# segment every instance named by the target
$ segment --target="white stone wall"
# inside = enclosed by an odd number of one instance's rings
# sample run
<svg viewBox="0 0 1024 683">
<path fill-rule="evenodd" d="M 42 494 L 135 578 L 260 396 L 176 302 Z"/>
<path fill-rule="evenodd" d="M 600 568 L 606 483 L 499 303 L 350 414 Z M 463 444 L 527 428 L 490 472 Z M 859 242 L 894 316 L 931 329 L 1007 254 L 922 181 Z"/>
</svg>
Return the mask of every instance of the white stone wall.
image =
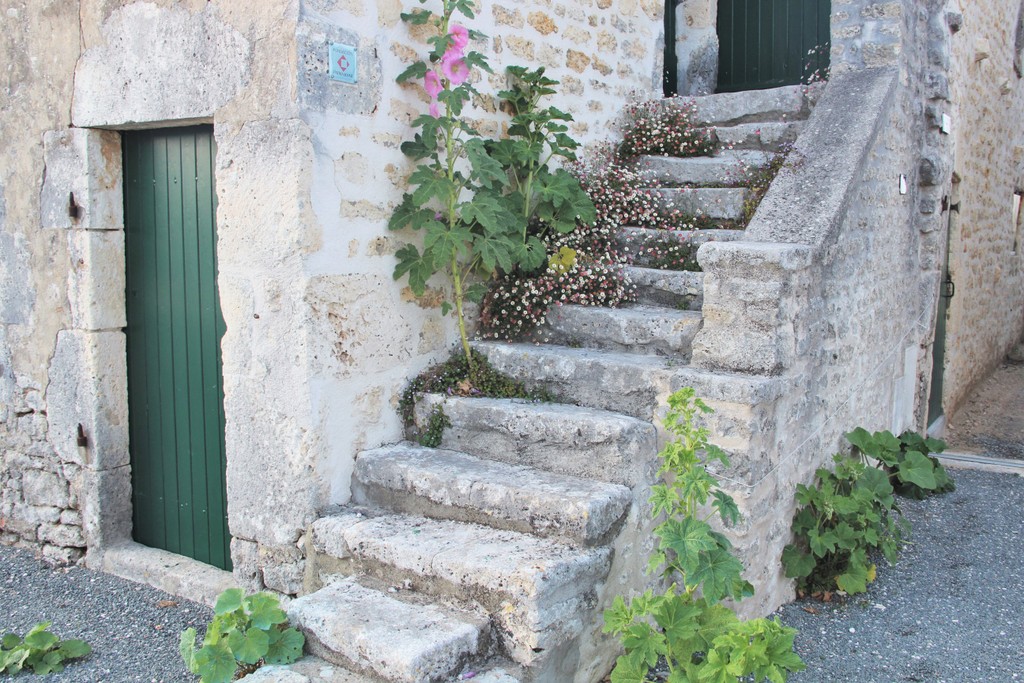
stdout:
<svg viewBox="0 0 1024 683">
<path fill-rule="evenodd" d="M 436 309 L 442 281 L 420 302 L 392 275 L 395 250 L 409 235 L 392 235 L 385 227 L 411 167 L 399 150 L 412 118 L 427 107 L 419 85 L 398 86 L 393 79 L 421 47 L 398 16 L 419 3 L 275 0 L 261 3 L 67 0 L 7 11 L 3 47 L 10 104 L 0 112 L 3 129 L 20 131 L 1 152 L 0 193 L 0 442 L 5 465 L 0 476 L 0 524 L 4 541 L 44 547 L 56 559 L 71 560 L 129 538 L 130 512 L 123 322 L 123 250 L 118 129 L 212 122 L 217 145 L 219 293 L 227 327 L 223 343 L 229 513 L 236 579 L 294 594 L 302 576 L 302 530 L 327 506 L 346 502 L 355 453 L 402 437 L 395 405 L 407 379 L 446 354 L 455 339 L 454 325 Z M 554 103 L 577 117 L 572 133 L 592 143 L 612 136 L 609 126 L 632 93 L 645 98 L 660 89 L 662 4 L 655 0 L 530 1 L 482 4 L 473 28 L 490 36 L 474 46 L 489 57 L 496 74 L 477 84 L 487 94 L 503 87 L 505 65 L 543 66 L 564 84 Z M 354 87 L 329 81 L 326 45 L 332 41 L 358 46 L 360 80 Z M 497 133 L 502 116 L 485 97 L 480 118 Z M 79 218 L 68 217 L 69 194 L 83 207 Z M 82 423 L 87 446 L 79 446 L 77 426 Z"/>
</svg>

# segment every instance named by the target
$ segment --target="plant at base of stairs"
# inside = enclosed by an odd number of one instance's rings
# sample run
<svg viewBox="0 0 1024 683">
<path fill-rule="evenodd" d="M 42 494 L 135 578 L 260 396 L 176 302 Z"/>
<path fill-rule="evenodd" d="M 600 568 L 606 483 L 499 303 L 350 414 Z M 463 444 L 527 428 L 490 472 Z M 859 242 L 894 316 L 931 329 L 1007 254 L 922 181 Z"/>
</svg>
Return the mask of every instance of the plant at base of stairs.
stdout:
<svg viewBox="0 0 1024 683">
<path fill-rule="evenodd" d="M 784 549 L 782 560 L 787 577 L 796 579 L 799 592 L 807 594 L 825 593 L 837 589 L 849 594 L 864 592 L 876 576 L 876 567 L 871 558 L 879 551 L 891 563 L 896 561 L 899 545 L 908 526 L 903 520 L 897 520 L 899 510 L 895 503 L 893 488 L 885 472 L 858 459 L 838 454 L 834 456 L 835 472 L 822 468 L 816 471 L 817 484 L 813 486 L 797 485 L 796 500 L 800 506 L 792 523 L 794 542 Z"/>
<path fill-rule="evenodd" d="M 623 140 L 618 147 L 618 154 L 625 158 L 643 155 L 660 155 L 678 157 L 707 156 L 713 153 L 717 147 L 717 139 L 713 128 L 702 127 L 696 124 L 696 100 L 673 99 L 668 101 L 656 100 L 629 103 L 625 110 L 626 122 Z"/>
<path fill-rule="evenodd" d="M 653 487 L 651 500 L 655 515 L 664 514 L 664 519 L 655 529 L 659 547 L 650 560 L 649 572 L 659 568 L 667 580 L 675 581 L 662 595 L 649 590 L 627 602 L 619 595 L 604 615 L 604 632 L 618 634 L 626 653 L 619 657 L 611 675 L 611 683 L 640 683 L 646 681 L 651 670 L 663 657 L 669 668 L 669 683 L 735 682 L 741 680 L 784 682 L 790 673 L 805 667 L 792 648 L 796 630 L 781 625 L 777 619 L 758 619 L 742 622 L 720 601 L 726 598 L 739 599 L 753 594 L 752 586 L 741 577 L 742 565 L 732 554 L 730 541 L 707 522 L 716 513 L 727 526 L 739 520 L 739 510 L 731 497 L 718 488 L 719 482 L 707 470 L 701 454 L 728 467 L 727 455 L 708 442 L 708 430 L 695 424 L 698 415 L 712 410 L 695 396 L 692 387 L 672 393 L 663 426 L 676 437 L 661 450 L 659 474 L 666 482 Z"/>
<path fill-rule="evenodd" d="M 23 638 L 13 633 L 5 634 L 0 642 L 0 672 L 13 675 L 30 668 L 35 674 L 57 673 L 63 670 L 65 661 L 83 657 L 91 652 L 91 647 L 83 640 L 70 640 L 60 641 L 58 637 L 47 630 L 52 622 L 41 622 L 32 627 Z"/>
<path fill-rule="evenodd" d="M 214 609 L 215 615 L 207 629 L 200 648 L 196 648 L 196 629 L 191 627 L 181 634 L 179 650 L 189 671 L 200 676 L 201 683 L 227 683 L 255 670 L 264 664 L 288 664 L 297 660 L 302 654 L 305 638 L 297 629 L 288 626 L 287 616 L 280 606 L 276 595 L 264 592 L 246 596 L 241 589 L 227 589 L 218 596 Z"/>
<path fill-rule="evenodd" d="M 889 431 L 870 433 L 860 427 L 844 435 L 862 456 L 872 458 L 886 472 L 896 493 L 905 497 L 920 500 L 931 494 L 953 491 L 955 486 L 942 465 L 932 454 L 945 451 L 946 443 L 940 440 L 928 438 L 909 430 L 896 437 Z"/>
<path fill-rule="evenodd" d="M 556 82 L 544 76 L 544 69 L 509 68 L 512 88 L 498 94 L 513 112 L 507 139 L 487 140 L 470 122 L 469 109 L 483 97 L 470 78 L 472 70 L 493 73 L 482 54 L 467 49 L 471 41 L 484 36 L 452 21 L 456 12 L 471 20 L 475 15 L 472 0 L 440 0 L 440 14 L 422 7 L 401 15 L 403 20 L 432 34 L 427 40 L 431 48 L 426 58 L 415 62 L 397 77 L 399 83 L 422 79 L 423 90 L 430 99 L 429 112 L 416 118 L 411 125 L 420 130 L 400 147 L 403 153 L 419 164 L 409 178 L 411 188 L 389 221 L 389 229 L 424 231 L 422 252 L 411 243 L 398 250 L 394 278 L 407 276 L 412 293 L 422 297 L 428 280 L 438 272 L 447 275 L 452 284 L 452 301 L 440 304 L 444 315 L 454 308 L 464 354 L 473 373 L 464 309 L 466 301 L 480 302 L 487 288 L 472 278 L 544 267 L 549 256 L 542 236 L 547 232 L 571 232 L 579 221 L 593 221 L 594 207 L 568 172 L 547 166 L 554 156 L 572 160 L 577 143 L 566 134 L 571 116 L 552 107 L 540 109 L 538 99 L 553 93 Z"/>
</svg>

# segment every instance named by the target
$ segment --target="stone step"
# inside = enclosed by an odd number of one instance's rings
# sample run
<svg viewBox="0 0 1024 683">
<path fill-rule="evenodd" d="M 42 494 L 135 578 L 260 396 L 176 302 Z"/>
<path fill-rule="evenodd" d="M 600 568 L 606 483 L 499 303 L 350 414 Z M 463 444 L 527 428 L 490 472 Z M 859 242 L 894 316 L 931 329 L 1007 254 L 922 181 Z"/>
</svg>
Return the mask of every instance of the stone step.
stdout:
<svg viewBox="0 0 1024 683">
<path fill-rule="evenodd" d="M 519 664 L 540 670 L 557 665 L 586 626 L 601 616 L 593 613 L 596 585 L 606 578 L 612 556 L 608 548 L 577 549 L 554 540 L 467 523 L 398 514 L 383 514 L 373 518 L 348 510 L 313 522 L 311 540 L 315 563 L 321 573 L 366 574 L 392 585 L 405 585 L 419 593 L 451 597 L 462 603 L 472 602 L 489 612 L 503 651 Z"/>
<path fill-rule="evenodd" d="M 721 146 L 727 149 L 749 149 L 775 152 L 782 151 L 787 145 L 791 145 L 796 139 L 804 125 L 804 121 L 792 121 L 790 122 L 774 122 L 744 123 L 716 128 L 716 134 Z"/>
<path fill-rule="evenodd" d="M 432 411 L 440 405 L 451 424 L 444 432 L 440 446 L 493 460 L 633 487 L 649 481 L 657 447 L 657 434 L 651 423 L 613 412 L 555 403 L 535 403 L 514 399 L 468 398 L 426 394 L 418 397 L 415 413 L 417 426 L 423 427 Z"/>
<path fill-rule="evenodd" d="M 651 191 L 655 196 L 664 211 L 678 211 L 688 216 L 705 216 L 712 219 L 721 220 L 738 221 L 742 219 L 744 212 L 744 205 L 752 193 L 746 188 L 652 188 Z"/>
<path fill-rule="evenodd" d="M 726 229 L 669 230 L 626 227 L 620 230 L 616 237 L 616 242 L 620 249 L 633 265 L 657 269 L 674 270 L 699 270 L 699 265 L 696 259 L 696 251 L 702 244 L 712 241 L 734 241 L 742 239 L 744 235 L 744 230 Z"/>
<path fill-rule="evenodd" d="M 709 157 L 693 157 L 683 158 L 659 156 L 641 156 L 638 160 L 638 169 L 644 181 L 671 186 L 695 185 L 700 186 L 732 186 L 745 183 L 749 170 L 765 166 L 769 160 L 769 156 L 766 152 L 754 150 L 740 150 L 736 151 L 724 151 L 717 156 Z"/>
<path fill-rule="evenodd" d="M 703 321 L 700 312 L 645 305 L 637 305 L 614 308 L 591 306 L 563 305 L 549 310 L 544 328 L 540 332 L 540 336 L 551 343 L 634 353 L 674 356 L 682 360 L 689 359 L 693 340 Z"/>
<path fill-rule="evenodd" d="M 759 430 L 759 417 L 750 407 L 769 402 L 780 396 L 783 386 L 780 379 L 717 372 L 684 366 L 667 358 L 547 345 L 513 344 L 490 342 L 474 342 L 473 346 L 487 357 L 494 368 L 519 380 L 532 387 L 541 387 L 559 395 L 563 400 L 587 406 L 620 412 L 643 420 L 653 420 L 672 391 L 688 385 L 717 412 L 707 420 L 712 433 L 723 436 L 717 443 L 724 448 L 741 450 L 745 448 L 751 435 Z"/>
<path fill-rule="evenodd" d="M 377 505 L 402 512 L 436 518 L 469 522 L 587 545 L 595 545 L 605 540 L 626 512 L 632 500 L 631 491 L 624 486 L 542 471 L 528 466 L 497 462 L 450 450 L 427 448 L 406 442 L 359 453 L 356 460 L 353 484 L 353 499 L 356 503 Z"/>
<path fill-rule="evenodd" d="M 396 599 L 378 590 L 362 585 L 351 576 L 289 603 L 287 610 L 290 621 L 306 635 L 308 649 L 321 659 L 365 673 L 375 674 L 386 680 L 404 683 L 438 683 L 453 679 L 472 658 L 482 654 L 487 642 L 488 621 L 486 617 L 442 609 L 432 604 L 411 604 Z"/>
<path fill-rule="evenodd" d="M 637 302 L 641 304 L 672 307 L 682 310 L 700 310 L 703 302 L 703 282 L 704 276 L 703 272 L 673 271 L 635 266 L 630 266 L 623 269 L 624 273 L 634 285 L 636 290 Z"/>
<path fill-rule="evenodd" d="M 695 118 L 697 122 L 707 125 L 726 126 L 751 122 L 789 121 L 806 119 L 809 115 L 812 102 L 813 92 L 809 94 L 805 85 L 792 85 L 769 89 L 729 93 L 721 93 L 693 98 L 696 106 Z M 666 100 L 671 107 L 672 101 Z"/>
<path fill-rule="evenodd" d="M 340 666 L 311 655 L 307 655 L 288 665 L 265 665 L 238 680 L 247 683 L 380 683 L 380 678 L 352 672 L 349 668 Z"/>
</svg>

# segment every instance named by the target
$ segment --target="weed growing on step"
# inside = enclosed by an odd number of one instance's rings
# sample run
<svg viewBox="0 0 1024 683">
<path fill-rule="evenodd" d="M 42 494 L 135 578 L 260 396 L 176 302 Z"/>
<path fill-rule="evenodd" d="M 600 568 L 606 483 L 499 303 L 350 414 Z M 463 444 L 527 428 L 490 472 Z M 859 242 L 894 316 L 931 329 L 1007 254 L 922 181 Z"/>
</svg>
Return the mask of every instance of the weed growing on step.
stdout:
<svg viewBox="0 0 1024 683">
<path fill-rule="evenodd" d="M 783 167 L 792 148 L 791 144 L 785 143 L 780 149 L 769 156 L 767 163 L 763 166 L 746 167 L 741 169 L 736 185 L 750 189 L 748 198 L 744 201 L 741 222 L 744 227 L 750 223 L 757 208 L 767 192 L 771 184 Z"/>
<path fill-rule="evenodd" d="M 714 128 L 700 126 L 696 121 L 696 101 L 691 99 L 674 98 L 667 100 L 654 100 L 634 102 L 627 105 L 624 114 L 625 123 L 623 138 L 617 150 L 620 157 L 626 158 L 644 155 L 655 155 L 679 157 L 706 156 L 712 154 L 717 148 L 717 139 Z"/>
<path fill-rule="evenodd" d="M 422 444 L 434 447 L 439 444 L 444 428 L 450 426 L 447 416 L 435 418 L 432 414 L 425 429 L 417 433 L 415 426 L 415 403 L 419 394 L 434 393 L 449 396 L 500 398 L 516 398 L 547 402 L 556 400 L 553 395 L 543 389 L 529 389 L 522 383 L 493 368 L 485 356 L 472 349 L 473 363 L 472 368 L 463 354 L 456 352 L 446 361 L 430 368 L 412 380 L 401 395 L 399 402 L 399 411 L 408 433 Z M 423 443 L 424 436 L 428 443 Z M 436 443 L 429 442 L 436 439 Z"/>
<path fill-rule="evenodd" d="M 189 671 L 200 676 L 201 683 L 227 683 L 254 671 L 264 664 L 279 665 L 292 663 L 301 656 L 305 640 L 301 632 L 289 626 L 287 615 L 280 607 L 277 595 L 265 592 L 245 596 L 241 589 L 227 589 L 218 596 L 214 609 L 215 615 L 207 629 L 200 648 L 196 648 L 196 629 L 190 628 L 181 634 L 179 650 Z"/>
<path fill-rule="evenodd" d="M 717 515 L 725 525 L 737 523 L 740 514 L 734 500 L 719 488 L 719 483 L 707 470 L 704 458 L 729 466 L 724 452 L 709 443 L 708 429 L 695 425 L 698 415 L 711 412 L 690 387 L 671 394 L 664 426 L 675 438 L 658 454 L 661 461 L 659 472 L 665 483 L 653 487 L 651 500 L 655 515 L 665 515 L 655 530 L 659 549 L 651 556 L 649 570 L 659 570 L 671 584 L 663 594 L 649 590 L 627 602 L 619 595 L 604 615 L 604 632 L 618 634 L 625 649 L 611 674 L 611 683 L 636 683 L 647 681 L 650 671 L 662 658 L 668 664 L 670 681 L 694 683 L 705 681 L 785 681 L 789 673 L 806 667 L 792 648 L 796 630 L 781 625 L 777 619 L 758 619 L 742 622 L 721 601 L 726 598 L 739 599 L 754 594 L 751 585 L 741 577 L 742 565 L 732 554 L 729 540 L 710 526 L 709 519 Z"/>
<path fill-rule="evenodd" d="M 91 652 L 91 648 L 84 640 L 62 640 L 48 630 L 52 622 L 41 622 L 34 626 L 22 637 L 14 633 L 6 633 L 0 641 L 0 673 L 15 675 L 23 671 L 31 671 L 36 674 L 58 673 L 64 670 L 64 662 L 86 656 Z"/>
</svg>

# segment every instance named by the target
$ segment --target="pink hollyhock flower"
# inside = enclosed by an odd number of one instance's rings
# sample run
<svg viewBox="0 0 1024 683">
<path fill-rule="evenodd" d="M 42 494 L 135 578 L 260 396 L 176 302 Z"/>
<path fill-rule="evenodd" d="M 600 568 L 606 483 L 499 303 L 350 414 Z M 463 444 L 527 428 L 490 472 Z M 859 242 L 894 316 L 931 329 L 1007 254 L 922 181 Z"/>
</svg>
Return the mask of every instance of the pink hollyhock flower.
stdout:
<svg viewBox="0 0 1024 683">
<path fill-rule="evenodd" d="M 461 53 L 468 44 L 469 42 L 469 33 L 466 27 L 456 24 L 452 24 L 449 28 L 449 36 L 453 47 Z"/>
<path fill-rule="evenodd" d="M 469 66 L 463 61 L 461 52 L 454 54 L 450 50 L 442 57 L 441 64 L 441 73 L 454 86 L 458 86 L 466 82 L 469 76 Z"/>
<path fill-rule="evenodd" d="M 429 113 L 432 117 L 436 118 L 440 118 L 441 114 L 439 104 L 437 100 L 433 100 L 429 106 Z"/>
<path fill-rule="evenodd" d="M 443 88 L 441 81 L 437 73 L 433 71 L 428 71 L 425 76 L 424 83 L 424 88 L 426 92 L 432 99 L 436 99 Z"/>
</svg>

